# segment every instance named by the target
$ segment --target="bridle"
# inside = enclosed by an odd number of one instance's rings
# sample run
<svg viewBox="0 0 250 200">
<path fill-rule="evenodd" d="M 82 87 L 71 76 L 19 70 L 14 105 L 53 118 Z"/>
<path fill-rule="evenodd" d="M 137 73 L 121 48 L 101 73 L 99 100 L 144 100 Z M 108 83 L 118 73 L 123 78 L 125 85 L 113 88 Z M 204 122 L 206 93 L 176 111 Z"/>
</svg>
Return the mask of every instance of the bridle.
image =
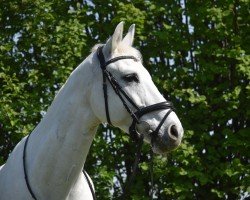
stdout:
<svg viewBox="0 0 250 200">
<path fill-rule="evenodd" d="M 132 56 L 122 56 L 116 57 L 106 61 L 104 55 L 102 51 L 103 49 L 103 45 L 97 49 L 97 56 L 99 61 L 103 76 L 103 91 L 104 95 L 105 107 L 106 116 L 108 124 L 113 125 L 110 119 L 108 99 L 107 84 L 107 79 L 110 84 L 122 102 L 125 108 L 131 116 L 133 121 L 129 128 L 129 132 L 130 136 L 133 140 L 138 141 L 138 146 L 136 154 L 136 158 L 133 167 L 133 172 L 130 178 L 126 184 L 124 190 L 123 194 L 121 198 L 122 199 L 126 198 L 127 192 L 128 194 L 128 189 L 134 178 L 136 171 L 138 167 L 144 135 L 140 133 L 136 130 L 136 125 L 140 123 L 140 118 L 144 115 L 155 111 L 168 109 L 167 113 L 164 116 L 154 131 L 150 133 L 151 139 L 151 146 L 158 135 L 160 129 L 163 124 L 169 115 L 174 109 L 172 103 L 168 101 L 166 101 L 147 106 L 143 107 L 138 107 L 136 104 L 122 88 L 113 75 L 108 71 L 106 67 L 110 64 L 120 60 L 127 59 L 131 59 L 135 61 L 139 61 L 136 57 Z M 23 155 L 23 165 L 25 181 L 28 189 L 33 199 L 37 200 L 37 199 L 30 185 L 27 174 L 26 157 L 26 153 L 27 145 L 29 138 L 31 134 L 29 134 L 24 144 Z M 83 172 L 91 191 L 93 199 L 96 200 L 96 196 L 94 190 L 88 177 L 84 169 Z M 127 102 L 131 104 L 136 111 L 133 111 L 129 106 Z"/>
<path fill-rule="evenodd" d="M 110 64 L 120 60 L 129 59 L 131 59 L 135 61 L 139 61 L 136 57 L 132 56 L 121 56 L 113 58 L 105 62 L 105 58 L 103 52 L 103 46 L 102 46 L 97 49 L 97 56 L 99 61 L 103 76 L 103 91 L 104 95 L 105 107 L 106 116 L 108 124 L 112 125 L 110 118 L 109 109 L 108 99 L 107 84 L 107 79 L 110 84 L 114 90 L 117 95 L 118 95 L 124 106 L 132 118 L 132 123 L 129 128 L 129 133 L 132 139 L 135 140 L 139 140 L 143 138 L 143 134 L 138 133 L 136 129 L 136 124 L 140 124 L 140 119 L 142 116 L 152 112 L 155 111 L 168 109 L 168 111 L 164 116 L 161 121 L 153 132 L 150 133 L 151 139 L 151 144 L 155 139 L 158 135 L 160 129 L 163 124 L 171 112 L 174 110 L 173 105 L 171 102 L 167 101 L 162 102 L 143 107 L 140 107 L 136 105 L 136 104 L 123 89 L 113 75 L 108 71 L 106 67 Z M 129 102 L 133 107 L 136 111 L 134 111 L 129 107 L 127 102 Z"/>
<path fill-rule="evenodd" d="M 129 128 L 129 132 L 130 136 L 133 140 L 137 141 L 137 148 L 136 157 L 132 168 L 133 170 L 131 176 L 125 184 L 124 190 L 122 195 L 120 199 L 125 199 L 129 193 L 129 188 L 134 179 L 139 162 L 140 158 L 144 135 L 140 133 L 136 130 L 136 125 L 140 123 L 140 118 L 145 115 L 152 112 L 162 110 L 168 110 L 158 125 L 155 130 L 150 133 L 151 141 L 152 146 L 154 141 L 157 137 L 160 129 L 165 121 L 169 115 L 174 109 L 173 105 L 170 101 L 166 101 L 142 107 L 137 106 L 136 104 L 123 89 L 115 78 L 112 73 L 107 70 L 108 65 L 117 61 L 127 59 L 131 59 L 137 62 L 139 60 L 133 56 L 119 56 L 106 61 L 103 52 L 103 45 L 97 49 L 97 55 L 100 65 L 102 71 L 103 79 L 103 90 L 105 106 L 106 118 L 109 125 L 113 125 L 110 119 L 108 99 L 107 83 L 107 79 L 115 92 L 119 97 L 128 113 L 129 113 L 132 119 L 132 122 Z M 135 110 L 134 112 L 129 106 L 127 102 L 129 102 Z M 96 194 L 92 193 L 94 200 Z M 150 180 L 153 180 L 152 175 Z"/>
</svg>

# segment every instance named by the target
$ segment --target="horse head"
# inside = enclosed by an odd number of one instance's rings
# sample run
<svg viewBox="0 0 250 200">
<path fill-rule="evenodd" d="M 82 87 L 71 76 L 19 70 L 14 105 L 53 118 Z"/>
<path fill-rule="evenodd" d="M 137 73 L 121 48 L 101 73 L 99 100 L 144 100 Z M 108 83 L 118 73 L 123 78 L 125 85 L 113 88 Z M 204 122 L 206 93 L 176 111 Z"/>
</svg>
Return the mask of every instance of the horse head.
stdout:
<svg viewBox="0 0 250 200">
<path fill-rule="evenodd" d="M 152 148 L 155 153 L 163 154 L 176 148 L 180 145 L 183 135 L 183 129 L 181 123 L 176 114 L 171 103 L 165 99 L 154 84 L 150 75 L 143 65 L 142 57 L 139 51 L 132 46 L 134 38 L 135 29 L 135 25 L 131 25 L 125 37 L 123 39 L 123 22 L 120 22 L 116 28 L 111 38 L 103 45 L 99 45 L 99 47 L 94 49 L 94 58 L 98 59 L 100 64 L 98 68 L 99 72 L 103 76 L 96 76 L 95 86 L 91 94 L 91 106 L 94 112 L 101 122 L 107 122 L 133 135 L 143 136 L 145 141 L 151 144 Z"/>
</svg>

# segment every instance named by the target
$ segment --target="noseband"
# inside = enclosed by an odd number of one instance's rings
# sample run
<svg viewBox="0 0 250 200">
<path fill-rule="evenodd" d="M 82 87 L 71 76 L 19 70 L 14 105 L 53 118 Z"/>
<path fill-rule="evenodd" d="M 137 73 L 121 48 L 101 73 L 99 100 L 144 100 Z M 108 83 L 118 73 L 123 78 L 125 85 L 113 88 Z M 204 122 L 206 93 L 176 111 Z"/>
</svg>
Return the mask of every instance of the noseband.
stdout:
<svg viewBox="0 0 250 200">
<path fill-rule="evenodd" d="M 143 107 L 138 107 L 136 104 L 122 88 L 112 74 L 108 71 L 106 67 L 110 64 L 120 60 L 127 59 L 131 59 L 135 61 L 139 60 L 133 56 L 122 56 L 116 57 L 107 61 L 105 61 L 104 55 L 102 49 L 103 51 L 103 46 L 102 46 L 97 49 L 97 56 L 100 63 L 100 66 L 102 70 L 103 78 L 103 91 L 104 95 L 105 105 L 106 116 L 108 124 L 112 125 L 110 118 L 108 101 L 107 86 L 107 79 L 110 84 L 114 90 L 117 95 L 118 95 L 124 106 L 132 118 L 132 123 L 129 128 L 129 133 L 132 139 L 137 140 L 138 140 L 144 137 L 143 134 L 138 133 L 136 129 L 136 125 L 140 123 L 140 119 L 143 115 L 156 111 L 163 110 L 167 110 L 168 108 L 168 111 L 162 119 L 154 131 L 150 133 L 151 139 L 151 144 L 155 139 L 158 135 L 160 129 L 163 124 L 171 112 L 174 110 L 172 102 L 166 101 L 147 106 Z M 132 105 L 135 110 L 134 112 L 128 105 L 127 101 Z"/>
</svg>

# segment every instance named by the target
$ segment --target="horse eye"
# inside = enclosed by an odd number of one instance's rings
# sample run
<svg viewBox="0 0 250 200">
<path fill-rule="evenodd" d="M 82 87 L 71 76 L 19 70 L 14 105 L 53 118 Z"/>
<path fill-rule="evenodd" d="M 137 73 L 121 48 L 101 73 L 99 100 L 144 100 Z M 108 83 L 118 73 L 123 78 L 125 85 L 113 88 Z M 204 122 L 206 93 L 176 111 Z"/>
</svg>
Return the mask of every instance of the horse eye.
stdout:
<svg viewBox="0 0 250 200">
<path fill-rule="evenodd" d="M 122 77 L 123 80 L 127 82 L 134 82 L 138 83 L 139 81 L 138 75 L 135 73 L 131 73 L 133 74 L 128 74 Z"/>
</svg>

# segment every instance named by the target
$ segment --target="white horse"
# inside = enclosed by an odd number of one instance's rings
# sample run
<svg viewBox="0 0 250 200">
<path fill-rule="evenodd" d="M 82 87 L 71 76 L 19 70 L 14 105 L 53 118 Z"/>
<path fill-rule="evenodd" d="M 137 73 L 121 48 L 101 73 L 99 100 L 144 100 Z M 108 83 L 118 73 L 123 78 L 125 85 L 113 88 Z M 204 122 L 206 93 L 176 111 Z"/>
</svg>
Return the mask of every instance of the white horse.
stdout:
<svg viewBox="0 0 250 200">
<path fill-rule="evenodd" d="M 27 143 L 26 154 L 26 167 L 27 177 L 32 191 L 37 199 L 42 200 L 60 200 L 64 199 L 77 200 L 85 200 L 92 199 L 90 188 L 85 177 L 82 172 L 87 155 L 99 124 L 107 121 L 104 96 L 103 93 L 103 77 L 96 51 L 94 47 L 92 52 L 72 73 L 64 85 L 59 91 L 44 117 L 31 134 Z M 102 48 L 105 60 L 109 60 L 119 56 L 132 56 L 137 59 L 123 59 L 110 63 L 106 68 L 110 72 L 130 98 L 138 107 L 145 107 L 162 102 L 166 101 L 155 86 L 149 74 L 142 64 L 140 54 L 132 45 L 134 37 L 135 25 L 131 25 L 127 34 L 123 39 L 123 21 L 116 28 L 113 35 Z M 151 143 L 151 134 L 159 125 L 162 122 L 155 140 L 151 145 L 155 153 L 165 153 L 176 148 L 180 144 L 183 134 L 183 128 L 175 112 L 170 112 L 166 119 L 162 121 L 169 109 L 161 109 L 149 112 L 140 117 L 139 121 L 136 125 L 137 131 L 144 134 L 144 141 Z M 9 157 L 5 165 L 1 166 L 0 171 L 0 200 L 34 200 L 26 184 L 23 165 L 23 154 L 24 146 L 27 136 L 18 143 Z M 109 117 L 113 125 L 120 128 L 126 132 L 129 132 L 129 128 L 133 120 L 119 97 L 108 82 L 107 84 Z M 130 109 L 135 110 L 126 98 L 125 101 Z"/>
</svg>

